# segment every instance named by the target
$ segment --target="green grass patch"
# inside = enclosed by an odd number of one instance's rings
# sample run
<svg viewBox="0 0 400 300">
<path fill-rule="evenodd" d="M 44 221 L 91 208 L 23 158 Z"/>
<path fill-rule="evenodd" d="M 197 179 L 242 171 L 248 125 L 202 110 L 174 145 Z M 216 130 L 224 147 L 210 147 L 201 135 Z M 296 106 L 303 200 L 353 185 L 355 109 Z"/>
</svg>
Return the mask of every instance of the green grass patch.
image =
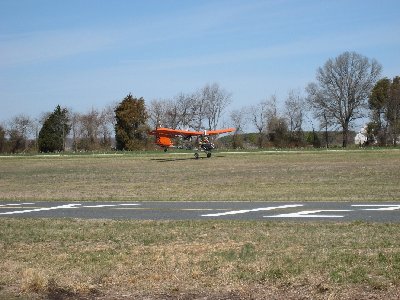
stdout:
<svg viewBox="0 0 400 300">
<path fill-rule="evenodd" d="M 172 222 L 53 219 L 15 219 L 1 218 L 0 223 L 0 299 L 30 299 L 35 297 L 53 299 L 110 297 L 116 295 L 125 295 L 138 299 L 153 295 L 157 298 L 201 297 L 211 299 L 279 297 L 294 298 L 300 294 L 313 299 L 370 298 L 395 299 L 400 293 L 400 224 L 348 223 L 308 223 L 209 221 L 186 221 Z M 129 153 L 84 155 L 0 156 L 0 200 L 66 200 L 70 201 L 99 200 L 137 201 L 144 200 L 178 200 L 331 201 L 398 201 L 400 197 L 400 152 L 395 149 L 386 150 L 314 151 L 278 151 L 239 153 L 215 153 L 211 159 L 192 159 L 194 153 Z"/>
<path fill-rule="evenodd" d="M 112 295 L 116 293 L 156 294 L 193 293 L 227 291 L 279 289 L 284 286 L 295 289 L 301 286 L 308 286 L 308 293 L 326 297 L 327 290 L 333 295 L 359 287 L 381 293 L 400 287 L 400 224 L 357 223 L 297 223 L 269 222 L 207 221 L 179 221 L 175 222 L 49 219 L 0 219 L 0 295 L 40 295 L 59 294 L 73 296 L 91 297 L 95 295 Z"/>
<path fill-rule="evenodd" d="M 400 152 L 394 148 L 389 150 L 285 151 L 215 153 L 212 158 L 195 160 L 192 153 L 122 153 L 114 154 L 74 155 L 14 156 L 0 157 L 0 200 L 69 200 L 73 201 L 96 200 L 138 201 L 189 200 L 196 201 L 205 200 L 205 190 L 207 200 L 292 201 L 398 201 L 400 197 Z"/>
</svg>

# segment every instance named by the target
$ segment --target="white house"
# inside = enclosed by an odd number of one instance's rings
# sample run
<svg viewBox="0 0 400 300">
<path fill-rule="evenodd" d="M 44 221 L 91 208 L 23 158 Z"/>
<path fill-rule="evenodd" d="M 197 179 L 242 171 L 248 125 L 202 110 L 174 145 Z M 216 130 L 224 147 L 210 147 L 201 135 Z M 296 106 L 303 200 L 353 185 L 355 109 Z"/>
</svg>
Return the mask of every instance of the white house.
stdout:
<svg viewBox="0 0 400 300">
<path fill-rule="evenodd" d="M 365 126 L 359 130 L 361 131 L 355 136 L 355 144 L 357 145 L 364 146 L 367 141 L 367 125 L 363 125 Z"/>
</svg>

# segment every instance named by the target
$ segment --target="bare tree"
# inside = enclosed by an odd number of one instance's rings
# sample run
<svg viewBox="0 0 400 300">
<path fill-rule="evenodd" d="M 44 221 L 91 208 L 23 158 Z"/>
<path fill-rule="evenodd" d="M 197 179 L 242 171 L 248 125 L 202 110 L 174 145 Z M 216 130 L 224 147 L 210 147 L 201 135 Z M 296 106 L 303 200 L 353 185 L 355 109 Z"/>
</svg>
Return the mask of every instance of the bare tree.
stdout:
<svg viewBox="0 0 400 300">
<path fill-rule="evenodd" d="M 298 146 L 303 143 L 303 130 L 302 126 L 304 120 L 306 107 L 304 99 L 301 95 L 299 90 L 290 90 L 287 97 L 285 101 L 285 112 L 284 114 L 287 120 L 289 132 L 289 141 L 294 144 Z"/>
<path fill-rule="evenodd" d="M 231 102 L 231 94 L 225 90 L 221 88 L 216 82 L 211 85 L 207 84 L 202 90 L 201 93 L 204 98 L 205 109 L 205 113 L 208 123 L 208 130 L 215 130 L 217 127 L 221 117 L 224 111 Z"/>
<path fill-rule="evenodd" d="M 114 108 L 111 106 L 107 106 L 101 112 L 97 109 L 93 108 L 87 113 L 71 113 L 70 116 L 71 130 L 73 142 L 73 147 L 74 151 L 80 150 L 84 150 L 88 151 L 92 150 L 107 149 L 111 148 L 111 138 L 114 122 Z"/>
<path fill-rule="evenodd" d="M 150 126 L 150 128 L 156 128 L 162 126 L 166 126 L 166 121 L 167 101 L 165 100 L 157 99 L 153 99 L 155 100 L 152 100 L 147 108 L 149 116 Z"/>
<path fill-rule="evenodd" d="M 266 101 L 267 101 L 267 117 L 270 118 L 276 117 L 277 119 L 278 115 L 277 100 L 277 99 L 276 95 L 272 94 Z"/>
<path fill-rule="evenodd" d="M 79 130 L 80 124 L 80 118 L 81 118 L 80 114 L 76 112 L 72 112 L 72 110 L 70 110 L 70 119 L 71 127 L 72 139 L 72 143 L 73 151 L 75 151 L 75 153 L 78 149 L 78 141 L 80 137 L 80 128 Z"/>
<path fill-rule="evenodd" d="M 88 150 L 94 150 L 99 148 L 99 140 L 98 140 L 100 129 L 100 112 L 96 109 L 92 108 L 87 114 L 81 114 L 80 118 L 81 128 L 81 145 L 83 149 Z"/>
<path fill-rule="evenodd" d="M 304 115 L 305 105 L 304 100 L 301 96 L 299 91 L 294 90 L 290 90 L 287 98 L 285 101 L 285 114 L 287 118 L 290 132 L 297 132 L 302 130 L 302 124 L 304 119 Z"/>
<path fill-rule="evenodd" d="M 21 114 L 14 117 L 9 123 L 9 127 L 8 134 L 10 138 L 9 140 L 11 149 L 12 153 L 13 152 L 25 151 L 28 147 L 28 140 L 30 136 L 34 134 L 34 124 L 31 118 L 25 115 Z"/>
<path fill-rule="evenodd" d="M 10 125 L 10 129 L 18 131 L 23 138 L 28 139 L 29 135 L 34 133 L 33 132 L 33 122 L 31 118 L 23 114 L 21 114 L 16 116 L 11 120 Z"/>
<path fill-rule="evenodd" d="M 101 140 L 100 142 L 103 148 L 110 148 L 112 145 L 112 140 L 111 136 L 114 129 L 115 123 L 115 117 L 114 110 L 116 105 L 107 105 L 101 112 L 99 117 L 100 129 L 100 134 Z"/>
<path fill-rule="evenodd" d="M 277 99 L 275 95 L 272 95 L 267 101 L 268 106 L 267 113 L 267 130 L 269 141 L 273 143 L 276 146 L 284 146 L 286 142 L 286 137 L 288 128 L 286 119 L 282 115 L 278 113 L 277 103 Z"/>
<path fill-rule="evenodd" d="M 381 72 L 381 66 L 375 59 L 371 60 L 361 55 L 354 52 L 345 52 L 334 59 L 329 59 L 323 67 L 318 68 L 316 78 L 317 82 L 309 84 L 306 88 L 308 95 L 307 100 L 314 111 L 324 111 L 327 118 L 331 123 L 340 125 L 343 132 L 343 147 L 347 146 L 349 127 L 352 121 L 356 119 L 364 116 L 364 108 L 366 108 L 367 100 L 370 93 Z"/>
<path fill-rule="evenodd" d="M 230 122 L 232 125 L 236 130 L 235 132 L 239 133 L 243 133 L 245 130 L 247 120 L 246 116 L 248 112 L 248 110 L 246 107 L 242 107 L 244 108 L 232 110 L 230 113 Z"/>
<path fill-rule="evenodd" d="M 172 99 L 154 100 L 150 102 L 148 110 L 150 117 L 150 127 L 153 128 L 163 126 L 175 129 L 179 127 L 187 127 L 191 125 L 193 120 L 194 102 L 191 96 L 186 95 L 182 93 Z"/>
<path fill-rule="evenodd" d="M 177 102 L 173 99 L 171 100 L 167 100 L 166 103 L 165 122 L 165 126 L 170 127 L 168 128 L 176 129 L 179 127 L 181 114 L 179 106 Z"/>
<path fill-rule="evenodd" d="M 250 107 L 249 110 L 250 119 L 253 126 L 255 126 L 258 132 L 259 136 L 259 148 L 262 148 L 264 141 L 264 132 L 266 131 L 268 122 L 268 116 L 269 112 L 268 107 L 269 106 L 268 101 L 264 100 L 266 101 L 262 101 L 255 105 Z"/>
<path fill-rule="evenodd" d="M 200 90 L 191 94 L 192 102 L 193 106 L 192 107 L 193 118 L 191 127 L 195 129 L 196 130 L 200 130 L 205 129 L 205 127 L 204 122 L 206 118 L 207 100 L 207 95 L 203 92 L 206 92 L 204 90 Z"/>
<path fill-rule="evenodd" d="M 157 127 L 161 125 L 167 127 L 174 128 L 186 128 L 190 127 L 196 130 L 206 129 L 211 130 L 216 129 L 225 110 L 231 101 L 231 94 L 221 88 L 215 83 L 211 85 L 207 84 L 201 89 L 191 94 L 187 94 L 181 93 L 172 99 L 158 100 L 153 100 L 147 108 L 150 116 L 150 127 Z"/>
<path fill-rule="evenodd" d="M 195 100 L 194 102 L 195 97 L 192 95 L 181 93 L 175 97 L 176 104 L 178 108 L 179 114 L 180 112 L 179 119 L 179 123 L 181 127 L 186 129 L 186 128 L 190 127 L 194 116 L 195 108 L 194 110 L 195 104 Z"/>
<path fill-rule="evenodd" d="M 230 122 L 232 125 L 236 130 L 234 133 L 232 138 L 233 148 L 239 148 L 243 146 L 243 142 L 241 137 L 240 139 L 240 134 L 243 133 L 245 125 L 246 125 L 246 108 L 242 108 L 240 109 L 236 109 L 230 112 Z"/>
</svg>

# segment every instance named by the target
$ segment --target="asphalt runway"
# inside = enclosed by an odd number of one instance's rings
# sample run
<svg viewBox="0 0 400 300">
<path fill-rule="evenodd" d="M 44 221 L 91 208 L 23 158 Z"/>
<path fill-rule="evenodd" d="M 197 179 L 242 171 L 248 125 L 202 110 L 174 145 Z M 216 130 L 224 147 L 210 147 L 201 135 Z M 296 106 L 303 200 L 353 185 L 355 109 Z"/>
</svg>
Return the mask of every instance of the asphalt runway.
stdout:
<svg viewBox="0 0 400 300">
<path fill-rule="evenodd" d="M 75 202 L 23 201 L 19 202 L 5 201 L 0 201 L 0 218 L 70 218 L 93 219 L 121 219 L 144 220 L 248 220 L 269 221 L 273 220 L 300 221 L 333 221 L 337 222 L 360 221 L 383 222 L 400 222 L 400 202 L 387 203 L 377 202 L 372 203 L 326 202 L 208 202 L 105 202 Z"/>
</svg>

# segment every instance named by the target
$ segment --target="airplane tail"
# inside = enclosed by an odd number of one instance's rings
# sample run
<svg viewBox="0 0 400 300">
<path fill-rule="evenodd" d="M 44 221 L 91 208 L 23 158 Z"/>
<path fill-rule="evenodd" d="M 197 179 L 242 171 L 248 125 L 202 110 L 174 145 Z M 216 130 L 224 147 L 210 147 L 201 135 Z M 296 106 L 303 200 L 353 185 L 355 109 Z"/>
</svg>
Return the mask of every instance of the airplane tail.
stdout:
<svg viewBox="0 0 400 300">
<path fill-rule="evenodd" d="M 150 131 L 149 134 L 155 136 L 155 143 L 166 150 L 168 148 L 173 147 L 173 143 L 169 135 L 159 132 L 157 130 Z"/>
<path fill-rule="evenodd" d="M 173 143 L 169 137 L 158 135 L 156 135 L 156 144 L 160 146 L 165 148 L 168 147 L 168 148 L 173 146 Z"/>
</svg>

